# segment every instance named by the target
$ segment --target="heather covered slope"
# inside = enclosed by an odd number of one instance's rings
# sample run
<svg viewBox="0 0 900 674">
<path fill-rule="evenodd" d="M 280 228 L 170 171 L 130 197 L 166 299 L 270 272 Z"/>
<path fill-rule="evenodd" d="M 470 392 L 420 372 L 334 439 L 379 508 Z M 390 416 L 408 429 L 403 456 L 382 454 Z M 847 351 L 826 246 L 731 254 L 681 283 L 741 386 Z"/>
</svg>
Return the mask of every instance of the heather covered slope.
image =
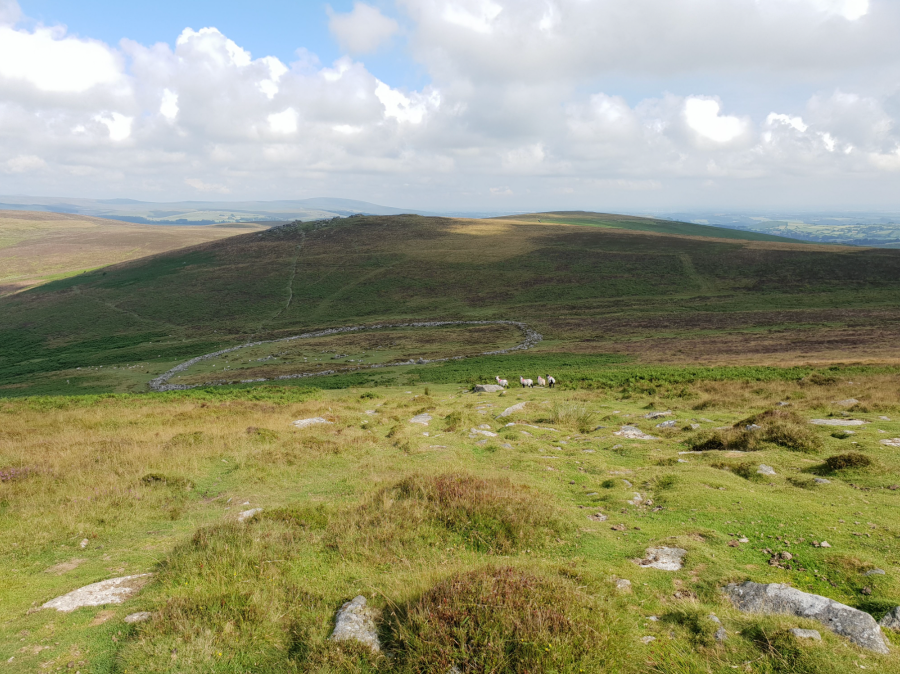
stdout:
<svg viewBox="0 0 900 674">
<path fill-rule="evenodd" d="M 790 243 L 709 238 L 611 228 L 513 220 L 472 221 L 414 216 L 360 217 L 294 225 L 236 237 L 98 270 L 0 300 L 0 391 L 10 396 L 34 392 L 145 390 L 148 379 L 191 357 L 246 341 L 286 336 L 312 329 L 401 320 L 502 319 L 526 321 L 546 336 L 540 349 L 560 353 L 611 354 L 641 362 L 728 363 L 763 358 L 768 363 L 872 361 L 896 363 L 900 291 L 900 251 L 815 246 Z"/>
</svg>

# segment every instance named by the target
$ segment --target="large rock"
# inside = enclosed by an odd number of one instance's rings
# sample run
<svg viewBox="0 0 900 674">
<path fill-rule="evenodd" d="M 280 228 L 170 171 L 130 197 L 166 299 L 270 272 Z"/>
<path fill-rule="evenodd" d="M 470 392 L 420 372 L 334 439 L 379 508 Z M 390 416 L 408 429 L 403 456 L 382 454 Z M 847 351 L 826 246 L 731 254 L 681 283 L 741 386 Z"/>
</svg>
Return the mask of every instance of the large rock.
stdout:
<svg viewBox="0 0 900 674">
<path fill-rule="evenodd" d="M 334 423 L 320 417 L 316 417 L 312 418 L 298 420 L 293 422 L 293 426 L 300 429 L 306 428 L 314 425 L 325 424 L 330 424 Z"/>
<path fill-rule="evenodd" d="M 900 606 L 897 606 L 883 617 L 879 624 L 882 627 L 896 631 L 900 631 Z"/>
<path fill-rule="evenodd" d="M 880 440 L 880 444 L 887 446 L 894 447 L 900 447 L 900 438 L 895 438 L 891 439 Z"/>
<path fill-rule="evenodd" d="M 862 420 L 846 419 L 814 419 L 809 422 L 815 425 L 832 426 L 863 426 L 866 422 Z"/>
<path fill-rule="evenodd" d="M 686 550 L 680 548 L 660 547 L 658 548 L 648 548 L 646 552 L 646 557 L 638 564 L 643 568 L 653 568 L 668 571 L 676 571 L 681 569 L 683 564 L 683 559 L 687 552 Z"/>
<path fill-rule="evenodd" d="M 111 579 L 86 586 L 47 602 L 40 607 L 44 609 L 55 609 L 61 612 L 70 612 L 82 607 L 97 606 L 122 603 L 136 593 L 149 581 L 153 574 L 149 573 Z"/>
<path fill-rule="evenodd" d="M 749 581 L 740 584 L 730 584 L 723 589 L 735 607 L 742 611 L 769 614 L 784 614 L 816 620 L 835 633 L 845 637 L 863 648 L 879 653 L 888 653 L 888 647 L 879 626 L 869 614 L 821 596 L 803 592 L 783 584 L 760 584 Z"/>
<path fill-rule="evenodd" d="M 334 641 L 342 641 L 353 640 L 368 646 L 374 651 L 380 651 L 381 647 L 377 632 L 375 620 L 377 616 L 377 611 L 367 606 L 366 598 L 360 595 L 342 605 L 336 615 L 334 630 L 330 638 Z"/>
<path fill-rule="evenodd" d="M 410 423 L 419 424 L 426 426 L 428 426 L 432 419 L 431 415 L 427 413 L 423 413 L 415 416 L 410 419 Z"/>
<path fill-rule="evenodd" d="M 485 385 L 476 385 L 474 388 L 474 392 L 479 393 L 490 393 L 501 392 L 505 389 L 498 385 L 487 384 Z"/>
</svg>

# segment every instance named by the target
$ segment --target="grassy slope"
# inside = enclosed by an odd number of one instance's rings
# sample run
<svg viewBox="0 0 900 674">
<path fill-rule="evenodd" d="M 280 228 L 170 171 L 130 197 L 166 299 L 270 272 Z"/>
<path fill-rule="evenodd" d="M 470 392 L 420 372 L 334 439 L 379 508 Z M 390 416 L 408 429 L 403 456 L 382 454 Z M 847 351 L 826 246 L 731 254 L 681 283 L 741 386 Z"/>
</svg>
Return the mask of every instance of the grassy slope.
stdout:
<svg viewBox="0 0 900 674">
<path fill-rule="evenodd" d="M 572 225 L 495 221 L 470 221 L 401 216 L 356 218 L 250 234 L 98 270 L 0 300 L 0 390 L 5 394 L 143 390 L 147 379 L 190 357 L 251 339 L 280 337 L 315 328 L 399 319 L 498 318 L 530 321 L 546 336 L 542 350 L 594 354 L 616 354 L 646 362 L 722 360 L 764 357 L 764 362 L 869 360 L 895 363 L 900 314 L 900 251 L 827 247 L 769 242 L 702 238 Z"/>
<path fill-rule="evenodd" d="M 205 242 L 218 240 L 242 232 L 233 228 L 217 227 L 170 227 L 138 225 L 92 217 L 42 212 L 14 211 L 0 211 L 0 296 L 101 267 Z M 241 227 L 245 232 L 264 228 L 253 224 Z"/>
<path fill-rule="evenodd" d="M 0 482 L 0 612 L 0 660 L 11 674 L 67 668 L 91 674 L 150 672 L 446 672 L 453 664 L 465 671 L 722 673 L 839 674 L 862 665 L 875 672 L 897 671 L 899 638 L 890 635 L 895 653 L 887 658 L 862 652 L 811 620 L 743 615 L 732 609 L 717 588 L 730 581 L 782 582 L 859 607 L 878 617 L 900 601 L 900 559 L 896 452 L 878 441 L 900 435 L 900 401 L 893 376 L 854 375 L 853 382 L 820 376 L 800 385 L 796 381 L 677 383 L 643 391 L 510 390 L 503 397 L 462 395 L 457 386 L 324 392 L 279 388 L 125 396 L 50 398 L 0 402 L 0 469 L 17 468 L 21 477 Z M 692 437 L 788 400 L 801 419 L 839 415 L 847 408 L 831 403 L 852 396 L 861 401 L 850 414 L 872 422 L 847 440 L 834 439 L 827 428 L 804 425 L 823 448 L 812 454 L 767 444 L 753 454 L 680 455 Z M 360 593 L 383 612 L 382 637 L 394 652 L 391 661 L 327 642 L 337 606 Z M 107 577 L 156 571 L 156 579 L 136 598 L 121 605 L 83 609 L 71 614 L 28 610 L 62 593 Z M 675 573 L 641 569 L 631 562 L 659 543 L 687 548 L 686 568 Z M 869 469 L 822 473 L 824 457 L 859 449 L 875 461 Z M 448 473 L 473 476 L 436 507 L 417 493 Z M 529 582 L 506 585 L 499 595 L 483 585 L 485 569 L 511 567 Z M 500 410 L 524 400 L 528 405 L 511 419 L 559 431 L 512 426 L 493 418 Z M 643 418 L 649 409 L 672 409 L 679 426 L 670 432 Z M 653 441 L 626 441 L 611 433 L 629 422 L 659 437 Z M 824 642 L 795 642 L 786 630 L 798 626 L 821 630 Z M 794 555 L 791 570 L 769 566 L 765 548 Z M 335 424 L 297 431 L 291 421 L 323 415 Z M 237 511 L 262 506 L 264 515 L 243 527 L 234 524 Z M 122 617 L 138 610 L 155 612 L 151 622 L 127 626 Z M 710 613 L 718 615 L 729 635 L 725 644 L 716 644 Z M 486 423 L 499 438 L 470 437 L 469 429 Z M 435 417 L 428 429 L 407 422 L 423 410 Z M 445 599 L 423 624 L 421 611 L 435 595 Z M 765 479 L 754 474 L 760 462 L 774 467 L 779 475 Z M 616 591 L 616 578 L 631 580 L 630 591 Z M 633 506 L 634 491 L 654 504 Z M 811 478 L 825 474 L 832 483 L 815 486 Z M 866 577 L 863 572 L 877 566 L 888 574 Z M 600 511 L 610 518 L 602 523 L 587 518 Z M 448 598 L 441 583 L 457 578 Z M 831 549 L 811 545 L 826 538 Z M 694 421 L 701 430 L 679 430 Z M 467 603 L 454 610 L 453 596 Z M 728 545 L 745 535 L 750 543 Z M 469 639 L 467 651 L 454 640 Z"/>
<path fill-rule="evenodd" d="M 497 219 L 528 222 L 554 223 L 642 231 L 686 236 L 758 241 L 797 243 L 796 239 L 760 232 L 741 230 L 676 221 L 655 219 L 645 217 L 576 211 L 564 211 L 530 214 L 521 216 L 497 218 Z"/>
</svg>

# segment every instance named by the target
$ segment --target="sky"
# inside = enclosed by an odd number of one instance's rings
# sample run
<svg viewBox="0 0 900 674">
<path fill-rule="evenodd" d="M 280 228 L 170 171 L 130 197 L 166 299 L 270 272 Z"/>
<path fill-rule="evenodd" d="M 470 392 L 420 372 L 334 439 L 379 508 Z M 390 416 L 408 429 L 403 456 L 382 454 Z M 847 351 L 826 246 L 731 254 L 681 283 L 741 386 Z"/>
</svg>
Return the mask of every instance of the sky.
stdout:
<svg viewBox="0 0 900 674">
<path fill-rule="evenodd" d="M 252 200 L 342 197 L 431 211 L 593 210 L 647 212 L 691 209 L 900 210 L 900 0 L 373 0 L 214 2 L 215 1 L 0 0 L 0 194 L 149 200 Z"/>
</svg>

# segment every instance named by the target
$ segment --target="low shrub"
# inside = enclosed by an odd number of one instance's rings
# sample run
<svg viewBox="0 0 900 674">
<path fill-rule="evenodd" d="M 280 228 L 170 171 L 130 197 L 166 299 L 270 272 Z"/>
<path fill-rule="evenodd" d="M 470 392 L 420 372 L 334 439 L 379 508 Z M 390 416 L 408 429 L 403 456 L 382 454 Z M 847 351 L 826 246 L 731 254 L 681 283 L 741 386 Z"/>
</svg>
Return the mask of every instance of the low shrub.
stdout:
<svg viewBox="0 0 900 674">
<path fill-rule="evenodd" d="M 863 468 L 871 466 L 873 462 L 868 456 L 857 452 L 850 452 L 848 453 L 832 456 L 825 460 L 824 466 L 830 471 L 835 471 L 856 468 Z"/>
<path fill-rule="evenodd" d="M 510 674 L 528 672 L 589 672 L 630 670 L 621 657 L 628 648 L 627 641 L 615 633 L 624 629 L 592 597 L 578 590 L 575 584 L 558 576 L 544 576 L 513 568 L 486 568 L 452 577 L 434 586 L 404 610 L 393 614 L 395 638 L 402 649 L 398 656 L 398 672 L 448 672 Z"/>
</svg>

